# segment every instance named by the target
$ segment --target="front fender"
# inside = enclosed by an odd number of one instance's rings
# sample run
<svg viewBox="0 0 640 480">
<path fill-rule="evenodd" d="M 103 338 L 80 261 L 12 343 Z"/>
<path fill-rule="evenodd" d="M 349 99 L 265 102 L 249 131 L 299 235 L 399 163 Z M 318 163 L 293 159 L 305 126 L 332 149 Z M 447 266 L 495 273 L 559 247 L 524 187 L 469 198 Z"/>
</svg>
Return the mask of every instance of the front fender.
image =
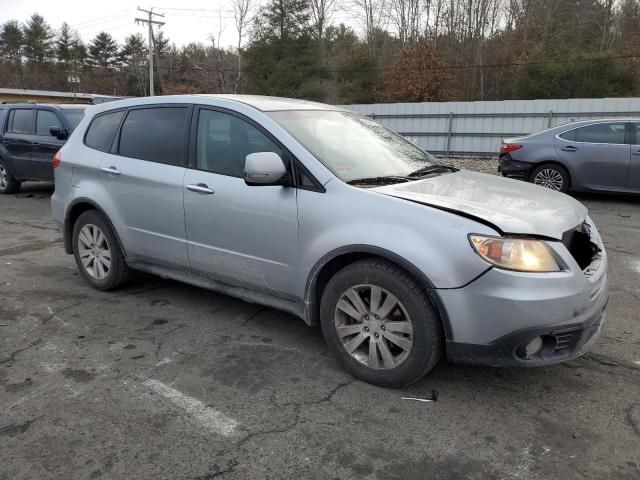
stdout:
<svg viewBox="0 0 640 480">
<path fill-rule="evenodd" d="M 304 288 L 313 269 L 327 254 L 348 246 L 361 245 L 380 251 L 392 252 L 394 258 L 402 260 L 429 279 L 432 288 L 459 288 L 476 278 L 488 268 L 488 264 L 473 251 L 466 236 L 470 233 L 496 235 L 498 232 L 486 225 L 453 213 L 364 189 L 356 188 L 338 181 L 332 181 L 325 185 L 327 192 L 323 193 L 300 190 L 298 194 L 300 251 L 299 255 L 300 275 L 298 296 L 303 298 Z"/>
</svg>

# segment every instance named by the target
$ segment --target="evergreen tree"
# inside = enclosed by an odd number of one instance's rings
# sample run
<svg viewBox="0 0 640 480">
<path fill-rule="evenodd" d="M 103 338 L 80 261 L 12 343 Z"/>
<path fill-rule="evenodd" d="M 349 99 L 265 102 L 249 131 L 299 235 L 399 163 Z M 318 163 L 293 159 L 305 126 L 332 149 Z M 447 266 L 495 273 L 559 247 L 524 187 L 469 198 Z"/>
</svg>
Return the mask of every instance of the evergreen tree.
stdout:
<svg viewBox="0 0 640 480">
<path fill-rule="evenodd" d="M 11 79 L 12 85 L 17 87 L 20 85 L 20 81 L 22 74 L 22 52 L 24 45 L 24 37 L 22 29 L 17 21 L 13 20 L 5 23 L 0 30 L 0 50 L 3 60 L 10 64 L 12 68 Z"/>
<path fill-rule="evenodd" d="M 100 32 L 89 44 L 88 51 L 89 61 L 91 65 L 98 66 L 104 68 L 109 68 L 115 65 L 118 59 L 118 46 L 116 42 L 108 32 Z"/>
<path fill-rule="evenodd" d="M 310 14 L 308 0 L 272 0 L 270 4 L 263 9 L 255 22 L 255 31 L 253 40 L 246 50 L 246 70 L 250 75 L 248 89 L 251 93 L 323 100 L 326 95 L 324 81 L 327 77 L 327 72 L 321 61 L 319 43 L 314 37 L 309 22 Z"/>
<path fill-rule="evenodd" d="M 54 35 L 51 28 L 42 16 L 38 14 L 33 14 L 27 23 L 24 28 L 24 45 L 25 43 L 24 53 L 28 62 L 42 65 L 50 58 L 53 51 L 53 41 Z"/>
<path fill-rule="evenodd" d="M 147 88 L 148 72 L 147 68 L 148 54 L 144 38 L 139 34 L 133 34 L 126 38 L 119 55 L 119 60 L 124 67 L 127 75 L 127 88 L 130 94 L 143 96 L 147 94 Z"/>
<path fill-rule="evenodd" d="M 20 66 L 22 50 L 24 45 L 24 36 L 21 28 L 18 22 L 14 20 L 5 23 L 0 30 L 0 46 L 3 58 L 17 66 Z"/>
</svg>

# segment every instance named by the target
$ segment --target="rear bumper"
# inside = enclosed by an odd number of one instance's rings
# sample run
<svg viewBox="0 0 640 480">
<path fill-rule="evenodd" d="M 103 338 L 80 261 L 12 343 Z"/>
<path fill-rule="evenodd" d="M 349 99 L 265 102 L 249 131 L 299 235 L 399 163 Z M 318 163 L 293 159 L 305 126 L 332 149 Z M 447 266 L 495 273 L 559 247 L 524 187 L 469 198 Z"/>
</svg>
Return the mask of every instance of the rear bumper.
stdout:
<svg viewBox="0 0 640 480">
<path fill-rule="evenodd" d="M 525 162 L 513 160 L 509 154 L 508 154 L 501 158 L 500 157 L 499 171 L 505 177 L 528 181 L 531 172 L 533 168 L 532 164 Z"/>
</svg>

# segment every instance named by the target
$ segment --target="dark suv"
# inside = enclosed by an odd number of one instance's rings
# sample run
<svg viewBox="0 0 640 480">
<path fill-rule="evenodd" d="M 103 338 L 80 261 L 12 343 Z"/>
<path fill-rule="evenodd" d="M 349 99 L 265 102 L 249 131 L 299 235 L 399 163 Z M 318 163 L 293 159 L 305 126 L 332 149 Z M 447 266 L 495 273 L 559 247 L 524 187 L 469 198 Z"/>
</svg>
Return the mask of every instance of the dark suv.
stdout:
<svg viewBox="0 0 640 480">
<path fill-rule="evenodd" d="M 65 142 L 67 138 L 83 117 L 86 105 L 58 105 L 19 103 L 17 104 L 0 104 L 0 194 L 18 192 L 22 181 L 54 181 L 52 158 Z"/>
</svg>

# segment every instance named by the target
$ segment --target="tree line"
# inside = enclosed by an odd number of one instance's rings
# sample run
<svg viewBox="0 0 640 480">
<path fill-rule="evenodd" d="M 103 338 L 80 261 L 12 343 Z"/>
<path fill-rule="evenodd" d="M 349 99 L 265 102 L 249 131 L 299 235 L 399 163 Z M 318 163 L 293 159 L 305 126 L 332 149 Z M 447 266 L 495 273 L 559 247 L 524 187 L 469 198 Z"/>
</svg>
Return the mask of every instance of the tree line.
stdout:
<svg viewBox="0 0 640 480">
<path fill-rule="evenodd" d="M 210 43 L 194 42 L 179 48 L 159 30 L 153 31 L 156 89 L 162 94 L 191 93 L 250 93 L 304 98 L 334 103 L 356 103 L 409 101 L 482 100 L 634 96 L 640 94 L 640 0 L 346 0 L 270 0 L 264 5 L 255 0 L 230 0 L 238 40 L 234 48 L 221 48 L 219 34 L 210 36 Z M 54 30 L 41 15 L 34 14 L 23 23 L 13 19 L 0 26 L 0 86 L 52 90 L 75 90 L 116 95 L 139 96 L 148 94 L 148 54 L 146 39 L 138 34 L 129 35 L 121 45 L 106 31 L 85 42 L 66 22 Z M 335 20 L 347 17 L 353 19 L 349 26 Z"/>
</svg>

